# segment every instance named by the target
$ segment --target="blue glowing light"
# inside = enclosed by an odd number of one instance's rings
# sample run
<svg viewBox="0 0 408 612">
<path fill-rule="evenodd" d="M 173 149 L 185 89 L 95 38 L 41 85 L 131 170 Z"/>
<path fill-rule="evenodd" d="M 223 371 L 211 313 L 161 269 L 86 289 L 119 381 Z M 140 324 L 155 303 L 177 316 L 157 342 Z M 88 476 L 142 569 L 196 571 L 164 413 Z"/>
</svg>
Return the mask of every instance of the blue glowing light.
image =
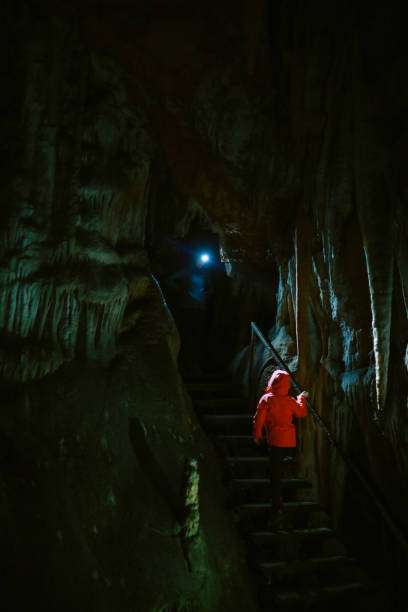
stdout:
<svg viewBox="0 0 408 612">
<path fill-rule="evenodd" d="M 207 253 L 202 253 L 200 257 L 200 261 L 205 264 L 206 262 L 207 264 L 210 260 L 210 255 Z"/>
</svg>

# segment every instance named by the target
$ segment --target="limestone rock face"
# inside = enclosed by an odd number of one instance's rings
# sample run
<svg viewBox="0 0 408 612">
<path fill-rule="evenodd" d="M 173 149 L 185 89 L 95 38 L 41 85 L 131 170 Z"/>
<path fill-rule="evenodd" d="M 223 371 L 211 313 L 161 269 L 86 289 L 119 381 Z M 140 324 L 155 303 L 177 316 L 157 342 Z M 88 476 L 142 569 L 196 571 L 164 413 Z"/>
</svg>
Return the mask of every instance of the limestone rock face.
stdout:
<svg viewBox="0 0 408 612">
<path fill-rule="evenodd" d="M 341 2 L 176 2 L 126 0 L 121 3 L 81 1 L 39 5 L 30 1 L 4 2 L 2 49 L 2 147 L 0 227 L 0 373 L 2 384 L 0 514 L 4 527 L 3 570 L 11 609 L 28 609 L 29 601 L 41 601 L 43 609 L 77 610 L 256 610 L 243 552 L 227 512 L 214 450 L 202 433 L 178 372 L 179 333 L 154 272 L 162 266 L 160 251 L 164 239 L 185 236 L 194 221 L 217 233 L 235 297 L 237 371 L 246 371 L 248 319 L 256 313 L 345 451 L 362 470 L 398 524 L 407 529 L 408 428 L 408 231 L 406 169 L 407 48 L 402 18 L 367 3 L 347 7 Z M 384 577 L 396 539 L 386 529 L 383 545 L 372 539 L 382 520 L 311 419 L 299 427 L 303 472 L 313 480 L 334 519 L 355 542 L 357 551 L 373 559 Z M 257 362 L 262 369 L 269 356 L 258 348 Z M 270 362 L 260 375 L 259 392 L 271 368 Z"/>
<path fill-rule="evenodd" d="M 229 516 L 214 450 L 202 433 L 177 368 L 180 337 L 157 280 L 153 277 L 147 249 L 148 217 L 153 216 L 155 191 L 164 179 L 155 177 L 154 164 L 163 165 L 154 135 L 149 129 L 144 100 L 137 104 L 127 81 L 130 75 L 116 57 L 99 49 L 116 9 L 102 6 L 101 29 L 92 7 L 56 3 L 55 7 L 40 8 L 29 2 L 7 6 L 6 21 L 14 34 L 15 54 L 9 49 L 10 68 L 5 75 L 14 98 L 2 118 L 10 143 L 7 171 L 3 169 L 2 191 L 0 320 L 2 343 L 1 375 L 2 381 L 1 457 L 2 589 L 7 610 L 29 610 L 34 602 L 45 610 L 160 610 L 233 609 L 238 601 L 249 610 L 256 608 L 243 549 Z M 169 202 L 159 200 L 160 217 L 149 219 L 150 227 L 160 229 Z"/>
</svg>

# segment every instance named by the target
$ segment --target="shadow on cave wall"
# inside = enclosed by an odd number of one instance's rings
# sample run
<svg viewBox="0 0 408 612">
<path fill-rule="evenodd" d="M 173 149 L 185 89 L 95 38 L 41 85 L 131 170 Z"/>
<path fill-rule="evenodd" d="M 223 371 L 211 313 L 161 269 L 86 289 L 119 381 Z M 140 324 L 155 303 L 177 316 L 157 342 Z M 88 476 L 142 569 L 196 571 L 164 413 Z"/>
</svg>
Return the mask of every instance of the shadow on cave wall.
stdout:
<svg viewBox="0 0 408 612">
<path fill-rule="evenodd" d="M 171 487 L 165 474 L 146 440 L 145 434 L 138 418 L 128 418 L 129 428 L 129 437 L 132 448 L 141 465 L 143 465 L 145 472 L 149 474 L 150 479 L 160 493 L 175 519 L 180 523 L 182 522 L 182 512 L 180 504 L 178 501 L 180 494 Z"/>
</svg>

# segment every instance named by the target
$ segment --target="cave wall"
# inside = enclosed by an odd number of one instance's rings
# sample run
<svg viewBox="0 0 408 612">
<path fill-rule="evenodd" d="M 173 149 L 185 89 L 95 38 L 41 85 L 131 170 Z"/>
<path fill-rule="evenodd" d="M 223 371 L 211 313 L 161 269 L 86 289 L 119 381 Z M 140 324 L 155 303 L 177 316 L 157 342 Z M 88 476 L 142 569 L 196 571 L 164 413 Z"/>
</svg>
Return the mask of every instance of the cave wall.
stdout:
<svg viewBox="0 0 408 612">
<path fill-rule="evenodd" d="M 2 124 L 7 136 L 6 165 L 2 167 L 1 244 L 1 377 L 2 385 L 1 452 L 2 601 L 8 610 L 30 610 L 34 601 L 45 610 L 141 610 L 149 611 L 233 609 L 238 605 L 257 610 L 244 552 L 227 509 L 215 451 L 202 433 L 178 370 L 179 334 L 160 287 L 152 273 L 146 237 L 165 222 L 167 205 L 177 214 L 177 192 L 173 187 L 166 201 L 161 190 L 166 182 L 163 155 L 149 130 L 144 105 L 135 103 L 128 91 L 129 70 L 103 49 L 114 7 L 101 7 L 101 25 L 94 5 L 11 3 L 4 6 L 8 68 L 2 75 L 10 96 L 3 100 Z M 158 220 L 154 210 L 163 210 Z"/>
<path fill-rule="evenodd" d="M 273 290 L 277 304 L 265 303 L 263 326 L 296 370 L 297 377 L 345 451 L 357 462 L 396 521 L 406 529 L 407 427 L 407 278 L 406 126 L 407 86 L 404 78 L 407 55 L 402 18 L 371 3 L 231 2 L 220 3 L 153 2 L 85 2 L 79 3 L 4 3 L 2 81 L 9 96 L 1 96 L 4 164 L 1 168 L 1 374 L 4 400 L 2 426 L 2 515 L 9 534 L 5 543 L 11 551 L 4 572 L 13 586 L 10 597 L 22 597 L 14 568 L 22 563 L 40 597 L 52 582 L 54 601 L 72 590 L 78 602 L 86 591 L 85 609 L 131 609 L 135 601 L 144 610 L 191 609 L 196 598 L 198 609 L 228 609 L 240 600 L 254 607 L 241 551 L 225 510 L 211 447 L 201 434 L 177 369 L 179 337 L 151 267 L 159 265 L 161 237 L 183 237 L 197 219 L 217 233 L 242 310 L 237 336 L 243 350 L 252 306 Z M 356 548 L 392 580 L 393 560 L 403 553 L 363 494 L 311 418 L 299 430 L 303 470 L 314 482 L 335 523 L 351 536 L 363 534 Z M 184 484 L 197 458 L 202 489 L 199 534 L 186 539 Z M 382 544 L 371 537 L 381 529 Z"/>
</svg>

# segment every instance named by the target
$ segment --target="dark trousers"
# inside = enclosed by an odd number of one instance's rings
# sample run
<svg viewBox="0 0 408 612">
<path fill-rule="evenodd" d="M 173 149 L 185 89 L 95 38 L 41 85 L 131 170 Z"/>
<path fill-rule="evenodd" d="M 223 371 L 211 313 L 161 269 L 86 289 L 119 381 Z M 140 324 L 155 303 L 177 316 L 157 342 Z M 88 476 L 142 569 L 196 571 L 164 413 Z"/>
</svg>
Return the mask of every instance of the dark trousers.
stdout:
<svg viewBox="0 0 408 612">
<path fill-rule="evenodd" d="M 271 499 L 272 508 L 272 512 L 276 512 L 281 506 L 280 496 L 281 492 L 280 482 L 283 470 L 283 460 L 292 450 L 291 448 L 272 446 L 268 446 L 268 451 L 270 462 Z"/>
</svg>

